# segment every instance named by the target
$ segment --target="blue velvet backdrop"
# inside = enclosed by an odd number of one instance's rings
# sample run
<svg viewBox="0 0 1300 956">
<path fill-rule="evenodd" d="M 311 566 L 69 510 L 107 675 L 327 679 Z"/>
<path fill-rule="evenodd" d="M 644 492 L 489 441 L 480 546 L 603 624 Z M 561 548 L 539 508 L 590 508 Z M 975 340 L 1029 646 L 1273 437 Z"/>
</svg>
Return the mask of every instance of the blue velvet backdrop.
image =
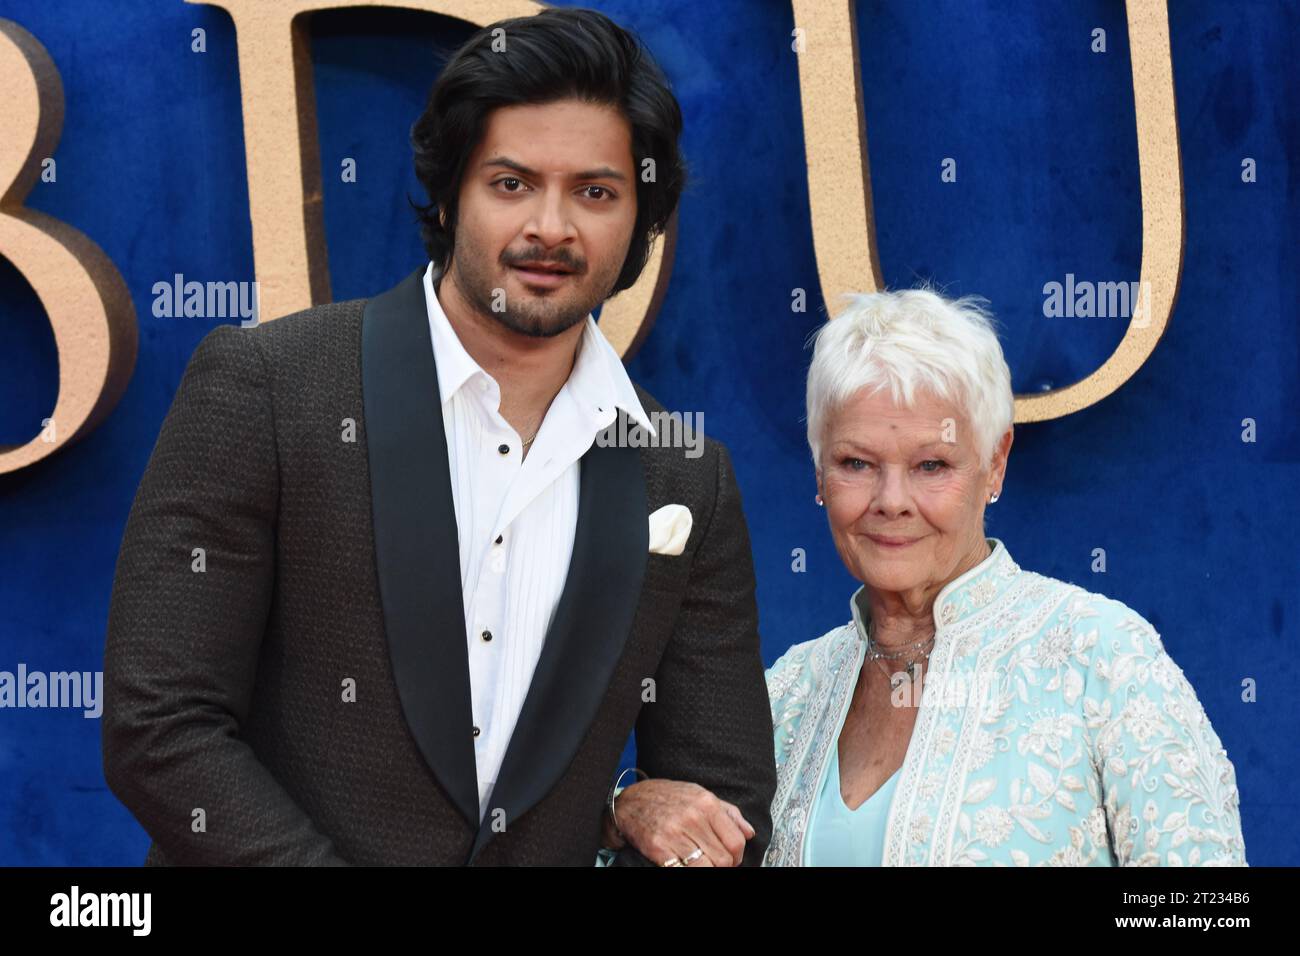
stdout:
<svg viewBox="0 0 1300 956">
<path fill-rule="evenodd" d="M 1121 598 L 1150 618 L 1197 690 L 1237 767 L 1248 856 L 1253 865 L 1298 863 L 1295 640 L 1300 619 L 1297 488 L 1300 483 L 1300 330 L 1296 319 L 1300 208 L 1299 14 L 1294 3 L 1173 1 L 1170 14 L 1188 232 L 1180 296 L 1168 331 L 1150 361 L 1113 397 L 1065 419 L 1018 428 L 1005 491 L 988 524 L 1024 566 Z M 178 272 L 203 281 L 253 278 L 234 28 L 225 12 L 171 0 L 0 0 L 0 13 L 38 36 L 60 69 L 68 103 L 54 184 L 36 184 L 28 203 L 92 236 L 121 270 L 137 306 L 141 348 L 132 383 L 111 417 L 84 441 L 0 481 L 0 669 L 99 670 L 115 556 L 133 494 L 190 353 L 217 320 L 153 318 L 151 285 Z M 1136 143 L 1124 10 L 1117 0 L 1000 3 L 863 0 L 857 8 L 876 213 L 884 277 L 892 287 L 931 277 L 951 292 L 987 295 L 1007 330 L 1004 342 L 1018 392 L 1073 382 L 1097 368 L 1123 335 L 1122 319 L 1043 319 L 1042 284 L 1070 274 L 1099 281 L 1137 279 L 1142 241 Z M 683 107 L 693 183 L 683 200 L 673 281 L 656 327 L 629 372 L 670 408 L 704 412 L 706 430 L 731 447 L 752 531 L 765 659 L 847 620 L 853 582 L 839 562 L 818 507 L 801 417 L 807 334 L 823 320 L 812 246 L 791 13 L 787 0 L 591 0 L 646 40 L 669 74 Z M 368 296 L 393 284 L 424 259 L 404 197 L 418 196 L 405 137 L 442 62 L 434 52 L 468 36 L 467 25 L 429 14 L 345 11 L 316 17 L 312 30 L 333 297 Z M 148 838 L 103 784 L 98 723 L 73 710 L 0 710 L 0 864 L 138 864 Z M 58 371 L 51 332 L 29 285 L 0 257 L 0 444 L 27 441 L 54 407 Z M 345 185 L 336 174 L 343 156 L 357 159 L 358 182 Z M 791 313 L 792 288 L 810 289 L 809 312 Z M 1092 28 L 1107 29 L 1109 52 L 1089 52 Z M 958 159 L 958 182 L 940 182 L 942 158 Z M 1106 548 L 1109 573 L 1091 574 L 1091 551 Z M 207 53 L 190 52 L 190 30 L 207 29 Z M 791 572 L 791 549 L 807 549 L 808 573 Z M 1257 160 L 1258 182 L 1242 183 L 1242 158 Z M 1257 421 L 1258 442 L 1241 441 L 1245 417 Z M 1246 677 L 1258 681 L 1258 702 L 1241 700 Z"/>
</svg>

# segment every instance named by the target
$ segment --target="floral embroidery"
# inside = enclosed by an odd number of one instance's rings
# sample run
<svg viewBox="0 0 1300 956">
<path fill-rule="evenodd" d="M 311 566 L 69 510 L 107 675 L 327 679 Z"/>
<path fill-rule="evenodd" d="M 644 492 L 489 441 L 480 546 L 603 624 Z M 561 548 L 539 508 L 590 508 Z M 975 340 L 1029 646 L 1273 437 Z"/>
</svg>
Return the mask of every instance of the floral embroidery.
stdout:
<svg viewBox="0 0 1300 956">
<path fill-rule="evenodd" d="M 937 733 L 934 743 L 932 752 L 937 756 L 943 756 L 950 753 L 956 741 L 956 735 L 951 727 L 945 727 Z"/>
<path fill-rule="evenodd" d="M 955 653 L 958 658 L 965 658 L 975 653 L 979 648 L 981 641 L 981 635 L 974 631 L 967 631 L 958 641 L 956 646 Z"/>
<path fill-rule="evenodd" d="M 1058 668 L 1066 663 L 1072 651 L 1073 641 L 1071 627 L 1063 625 L 1058 625 L 1048 630 L 1041 640 L 1037 655 L 1038 665 L 1045 668 Z"/>
<path fill-rule="evenodd" d="M 919 786 L 919 793 L 922 799 L 929 800 L 937 795 L 944 782 L 944 778 L 942 774 L 936 772 L 932 772 L 926 776 Z"/>
<path fill-rule="evenodd" d="M 1156 705 L 1144 694 L 1138 694 L 1131 702 L 1126 712 L 1125 721 L 1126 729 L 1141 743 L 1145 743 L 1149 738 L 1166 731 L 1165 725 L 1160 721 Z"/>
<path fill-rule="evenodd" d="M 997 594 L 997 585 L 995 581 L 987 579 L 970 586 L 969 594 L 972 607 L 979 608 L 986 606 Z"/>
<path fill-rule="evenodd" d="M 976 836 L 979 840 L 992 846 L 998 846 L 1009 838 L 1014 828 L 1014 821 L 1008 812 L 1000 806 L 989 806 L 978 812 L 975 817 L 975 830 Z"/>
<path fill-rule="evenodd" d="M 977 770 L 983 768 L 994 756 L 996 745 L 996 740 L 992 734 L 980 728 L 976 733 L 971 746 L 970 761 L 970 769 Z"/>
</svg>

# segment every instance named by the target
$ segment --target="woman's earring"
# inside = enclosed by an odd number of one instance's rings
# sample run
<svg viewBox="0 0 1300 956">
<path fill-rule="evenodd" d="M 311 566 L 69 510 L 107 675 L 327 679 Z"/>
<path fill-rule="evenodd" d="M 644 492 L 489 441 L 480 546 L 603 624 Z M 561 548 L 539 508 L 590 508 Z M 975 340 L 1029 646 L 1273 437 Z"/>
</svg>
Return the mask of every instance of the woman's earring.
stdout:
<svg viewBox="0 0 1300 956">
<path fill-rule="evenodd" d="M 1000 493 L 996 492 L 989 498 L 990 503 L 996 503 L 1000 497 Z"/>
<path fill-rule="evenodd" d="M 824 506 L 824 501 L 820 493 L 815 496 L 816 503 L 820 506 Z"/>
</svg>

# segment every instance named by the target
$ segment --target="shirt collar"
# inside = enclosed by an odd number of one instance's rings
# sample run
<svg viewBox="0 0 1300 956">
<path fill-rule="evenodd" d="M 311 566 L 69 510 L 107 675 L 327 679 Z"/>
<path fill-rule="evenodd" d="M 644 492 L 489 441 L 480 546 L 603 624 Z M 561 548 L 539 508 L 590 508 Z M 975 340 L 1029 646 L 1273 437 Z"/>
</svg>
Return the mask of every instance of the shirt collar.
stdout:
<svg viewBox="0 0 1300 956">
<path fill-rule="evenodd" d="M 951 627 L 992 603 L 1004 593 L 1020 570 L 1000 539 L 985 538 L 991 549 L 990 556 L 943 587 L 934 601 L 933 608 L 936 631 Z M 849 602 L 859 639 L 866 641 L 868 620 L 866 585 L 861 585 Z"/>
<path fill-rule="evenodd" d="M 638 398 L 622 361 L 589 314 L 586 318 L 573 369 L 565 386 L 581 410 L 590 416 L 595 431 L 602 430 L 617 418 L 615 408 L 621 408 L 654 437 L 657 433 Z M 441 404 L 445 404 L 468 381 L 477 375 L 492 379 L 465 349 L 439 302 L 434 284 L 434 264 L 430 262 L 423 279 L 432 344 L 435 353 Z"/>
<path fill-rule="evenodd" d="M 433 282 L 434 266 L 431 260 L 425 272 L 423 281 L 433 350 L 435 355 L 441 404 L 445 405 L 463 385 L 477 374 L 488 375 L 467 352 L 451 325 L 437 297 Z"/>
</svg>

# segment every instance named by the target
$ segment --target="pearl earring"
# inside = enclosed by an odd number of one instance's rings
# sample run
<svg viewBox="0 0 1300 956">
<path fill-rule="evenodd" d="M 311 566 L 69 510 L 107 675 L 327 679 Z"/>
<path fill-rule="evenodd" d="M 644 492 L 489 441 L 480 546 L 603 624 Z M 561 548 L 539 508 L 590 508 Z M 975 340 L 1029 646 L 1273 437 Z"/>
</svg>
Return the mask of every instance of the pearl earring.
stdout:
<svg viewBox="0 0 1300 956">
<path fill-rule="evenodd" d="M 989 498 L 990 503 L 996 503 L 1001 495 L 997 491 Z"/>
<path fill-rule="evenodd" d="M 824 506 L 824 501 L 821 494 L 817 494 L 815 497 L 816 503 L 820 506 Z"/>
</svg>

